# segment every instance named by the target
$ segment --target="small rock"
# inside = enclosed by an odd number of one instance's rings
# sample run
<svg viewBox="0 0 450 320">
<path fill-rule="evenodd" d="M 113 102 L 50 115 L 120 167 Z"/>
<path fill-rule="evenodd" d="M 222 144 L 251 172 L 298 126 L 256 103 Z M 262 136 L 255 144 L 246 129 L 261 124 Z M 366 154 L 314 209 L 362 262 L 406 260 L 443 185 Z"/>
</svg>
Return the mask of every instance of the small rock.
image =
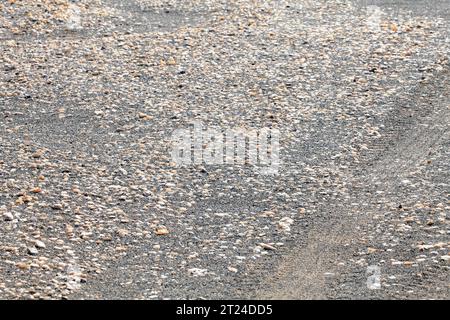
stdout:
<svg viewBox="0 0 450 320">
<path fill-rule="evenodd" d="M 3 214 L 3 217 L 5 221 L 12 221 L 14 218 L 13 214 L 9 212 L 7 212 Z"/>
<path fill-rule="evenodd" d="M 51 207 L 53 210 L 62 210 L 63 208 L 62 204 L 56 203 L 57 204 L 52 204 Z"/>
<path fill-rule="evenodd" d="M 139 111 L 138 115 L 140 119 L 147 120 L 151 120 L 153 117 L 144 113 L 140 112 Z"/>
<path fill-rule="evenodd" d="M 128 235 L 130 233 L 125 229 L 119 229 L 118 228 L 117 233 L 119 237 L 124 237 Z"/>
<path fill-rule="evenodd" d="M 367 253 L 370 254 L 374 253 L 378 251 L 376 248 L 372 248 L 371 247 L 367 248 Z"/>
<path fill-rule="evenodd" d="M 283 231 L 286 232 L 290 232 L 291 230 L 291 226 L 294 222 L 293 218 L 285 217 L 278 222 L 278 228 Z"/>
<path fill-rule="evenodd" d="M 36 159 L 41 157 L 45 154 L 45 150 L 42 149 L 37 151 L 31 156 Z"/>
<path fill-rule="evenodd" d="M 4 246 L 3 248 L 2 246 L 2 250 L 5 250 L 3 251 L 8 252 L 17 253 L 18 249 L 17 247 L 8 246 Z"/>
<path fill-rule="evenodd" d="M 259 243 L 259 247 L 260 245 L 263 249 L 268 250 L 273 250 L 273 251 L 277 249 L 273 246 L 268 244 L 263 243 Z"/>
<path fill-rule="evenodd" d="M 189 269 L 188 270 L 188 274 L 191 276 L 196 277 L 205 276 L 207 273 L 207 269 L 193 268 Z"/>
<path fill-rule="evenodd" d="M 45 243 L 39 240 L 37 240 L 35 242 L 35 246 L 38 248 L 42 248 L 40 249 L 46 248 L 46 247 Z"/>
<path fill-rule="evenodd" d="M 16 267 L 22 270 L 28 270 L 30 268 L 29 264 L 22 262 L 18 262 L 16 265 Z"/>
<path fill-rule="evenodd" d="M 41 193 L 42 191 L 42 189 L 38 187 L 36 187 L 32 189 L 31 192 L 36 193 Z"/>
<path fill-rule="evenodd" d="M 172 57 L 170 57 L 167 61 L 167 65 L 174 65 L 176 64 L 176 60 Z"/>
<path fill-rule="evenodd" d="M 238 269 L 233 267 L 228 267 L 228 271 L 235 273 L 239 272 L 238 271 Z"/>
<path fill-rule="evenodd" d="M 155 233 L 158 235 L 165 235 L 169 234 L 169 233 L 168 229 L 164 226 L 160 226 L 156 228 Z"/>
</svg>

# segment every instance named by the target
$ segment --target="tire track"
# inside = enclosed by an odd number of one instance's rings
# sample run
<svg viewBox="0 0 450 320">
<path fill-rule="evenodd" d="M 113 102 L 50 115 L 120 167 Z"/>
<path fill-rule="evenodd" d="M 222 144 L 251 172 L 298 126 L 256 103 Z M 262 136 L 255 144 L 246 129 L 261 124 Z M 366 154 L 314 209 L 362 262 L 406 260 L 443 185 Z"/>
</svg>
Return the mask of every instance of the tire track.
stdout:
<svg viewBox="0 0 450 320">
<path fill-rule="evenodd" d="M 318 223 L 314 225 L 309 234 L 306 247 L 294 249 L 292 253 L 286 257 L 274 275 L 264 283 L 263 288 L 255 293 L 256 297 L 263 299 L 323 299 L 329 297 L 328 277 L 337 274 L 335 261 L 342 260 L 343 256 L 349 257 L 360 248 L 358 227 L 370 224 L 371 220 L 370 212 L 377 211 L 377 191 L 383 191 L 386 195 L 395 189 L 398 184 L 409 170 L 426 159 L 431 150 L 450 139 L 450 72 L 446 70 L 429 83 L 421 86 L 411 97 L 399 102 L 399 106 L 410 106 L 405 109 L 401 107 L 393 112 L 386 121 L 388 130 L 381 142 L 385 148 L 381 150 L 374 145 L 369 148 L 368 160 L 346 174 L 354 188 L 342 203 L 332 203 L 318 211 L 328 214 L 329 222 L 325 225 Z M 360 298 L 371 294 L 366 290 L 361 293 L 361 288 L 355 288 L 355 297 Z M 359 199 L 359 204 L 356 208 L 353 202 Z"/>
</svg>

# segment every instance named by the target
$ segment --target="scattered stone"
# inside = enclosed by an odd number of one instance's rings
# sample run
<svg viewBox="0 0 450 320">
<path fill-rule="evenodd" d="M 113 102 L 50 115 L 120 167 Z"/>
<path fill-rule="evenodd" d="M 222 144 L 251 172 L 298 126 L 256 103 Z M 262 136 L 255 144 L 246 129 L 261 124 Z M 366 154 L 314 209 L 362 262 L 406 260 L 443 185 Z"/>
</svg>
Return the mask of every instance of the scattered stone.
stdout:
<svg viewBox="0 0 450 320">
<path fill-rule="evenodd" d="M 46 247 L 45 243 L 39 240 L 35 240 L 35 246 L 38 248 L 42 249 L 46 248 Z"/>
<path fill-rule="evenodd" d="M 167 235 L 169 234 L 169 230 L 164 226 L 160 226 L 155 229 L 155 233 L 158 235 Z"/>
<path fill-rule="evenodd" d="M 378 251 L 378 249 L 369 247 L 368 249 L 367 247 L 367 253 L 370 254 L 374 253 Z"/>
<path fill-rule="evenodd" d="M 59 203 L 55 203 L 57 204 L 52 204 L 51 207 L 53 210 L 61 210 L 63 209 L 63 205 Z"/>
<path fill-rule="evenodd" d="M 172 57 L 170 57 L 167 61 L 167 65 L 176 65 L 176 60 Z"/>
<path fill-rule="evenodd" d="M 411 291 L 414 298 L 447 298 L 445 278 L 449 248 L 446 213 L 450 212 L 445 186 L 448 179 L 448 146 L 445 139 L 432 138 L 438 132 L 445 132 L 448 125 L 446 108 L 432 96 L 446 93 L 448 69 L 448 19 L 412 14 L 406 19 L 383 11 L 381 30 L 369 31 L 367 12 L 354 7 L 357 1 L 246 1 L 232 1 L 225 7 L 222 1 L 128 1 L 126 6 L 115 5 L 121 1 L 79 0 L 9 1 L 0 3 L 1 61 L 0 119 L 2 156 L 0 165 L 0 299 L 36 299 L 97 298 L 95 290 L 79 290 L 88 273 L 94 283 L 100 279 L 128 284 L 121 294 L 142 298 L 203 298 L 224 288 L 229 296 L 262 278 L 250 270 L 263 270 L 281 256 L 269 253 L 284 244 L 291 252 L 309 242 L 309 226 L 324 227 L 318 254 L 332 265 L 340 261 L 338 274 L 363 274 L 367 265 L 380 264 L 382 278 L 395 271 L 399 280 L 375 293 L 377 297 L 405 299 Z M 248 162 L 219 165 L 197 164 L 178 166 L 171 157 L 171 134 L 177 129 L 189 129 L 193 120 L 203 120 L 204 129 L 265 128 L 280 129 L 281 164 L 275 175 L 263 175 Z M 437 141 L 425 156 L 426 163 L 410 156 L 416 134 L 424 151 L 429 141 Z M 365 283 L 359 281 L 357 290 L 346 283 L 326 294 L 353 297 L 360 293 Z M 173 7 L 176 12 L 159 26 L 161 14 Z M 210 276 L 194 287 L 191 276 Z M 43 254 L 27 255 L 27 243 Z M 316 276 L 331 273 L 317 265 Z M 41 239 L 49 249 L 40 246 L 33 239 Z M 416 281 L 421 271 L 425 281 Z M 149 290 L 140 290 L 144 281 Z M 418 255 L 426 250 L 426 260 Z M 418 260 L 421 268 L 412 268 Z M 3 214 L 10 209 L 12 217 Z"/>
<path fill-rule="evenodd" d="M 30 255 L 38 255 L 39 251 L 34 247 L 28 247 L 27 252 Z"/>
<path fill-rule="evenodd" d="M 206 269 L 194 268 L 192 268 L 187 270 L 189 275 L 195 277 L 202 277 L 207 275 L 208 270 Z"/>
<path fill-rule="evenodd" d="M 36 193 L 41 193 L 42 191 L 42 189 L 38 187 L 36 187 L 32 189 L 31 192 Z"/>
<path fill-rule="evenodd" d="M 259 243 L 259 246 L 266 250 L 275 250 L 277 249 L 273 246 L 269 244 L 263 243 Z"/>
<path fill-rule="evenodd" d="M 17 268 L 19 268 L 21 270 L 28 270 L 30 269 L 30 265 L 27 263 L 23 262 L 20 262 L 16 263 Z"/>
<path fill-rule="evenodd" d="M 154 118 L 153 117 L 144 113 L 140 112 L 138 115 L 140 119 L 146 120 L 150 120 Z"/>
<path fill-rule="evenodd" d="M 124 237 L 128 235 L 129 234 L 128 230 L 124 229 L 119 229 L 118 228 L 117 233 L 119 237 Z"/>
<path fill-rule="evenodd" d="M 36 159 L 40 158 L 45 154 L 45 150 L 43 149 L 37 151 L 31 156 Z"/>
<path fill-rule="evenodd" d="M 229 271 L 233 273 L 237 273 L 238 271 L 238 269 L 233 267 L 229 267 L 227 268 L 228 270 Z"/>
</svg>

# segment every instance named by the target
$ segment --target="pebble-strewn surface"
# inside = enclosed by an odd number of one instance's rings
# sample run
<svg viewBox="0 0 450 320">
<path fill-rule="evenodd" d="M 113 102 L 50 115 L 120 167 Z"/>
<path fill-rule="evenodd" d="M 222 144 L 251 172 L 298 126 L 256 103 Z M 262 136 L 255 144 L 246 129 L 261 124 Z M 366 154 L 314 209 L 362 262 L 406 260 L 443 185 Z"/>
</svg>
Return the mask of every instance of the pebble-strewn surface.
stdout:
<svg viewBox="0 0 450 320">
<path fill-rule="evenodd" d="M 408 4 L 393 10 L 381 5 L 377 20 L 363 1 L 163 0 L 6 0 L 0 6 L 0 299 L 125 298 L 141 299 L 260 298 L 450 298 L 449 174 L 450 162 L 449 3 L 436 1 L 437 11 L 408 8 Z M 171 136 L 174 129 L 187 128 L 194 119 L 205 127 L 234 128 L 272 128 L 280 130 L 281 163 L 278 175 L 262 175 L 250 165 L 195 165 L 177 168 L 171 158 Z M 366 285 L 368 266 L 377 266 L 381 273 L 381 290 L 369 290 Z"/>
</svg>

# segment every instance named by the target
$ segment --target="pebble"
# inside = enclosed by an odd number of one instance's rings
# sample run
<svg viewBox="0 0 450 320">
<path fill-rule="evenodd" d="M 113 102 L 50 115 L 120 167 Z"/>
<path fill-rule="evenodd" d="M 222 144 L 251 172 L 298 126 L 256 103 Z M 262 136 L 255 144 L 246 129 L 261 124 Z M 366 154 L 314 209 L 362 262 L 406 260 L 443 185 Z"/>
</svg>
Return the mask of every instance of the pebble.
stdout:
<svg viewBox="0 0 450 320">
<path fill-rule="evenodd" d="M 23 262 L 20 262 L 16 263 L 17 268 L 21 269 L 22 270 L 26 270 L 30 269 L 30 265 L 27 263 Z"/>
<path fill-rule="evenodd" d="M 288 217 L 283 217 L 278 223 L 279 228 L 283 231 L 286 232 L 290 232 L 291 230 L 291 226 L 294 222 L 294 220 L 293 219 Z"/>
<path fill-rule="evenodd" d="M 162 235 L 167 235 L 169 234 L 169 230 L 164 226 L 160 226 L 156 228 L 155 231 L 156 234 L 161 236 Z"/>
<path fill-rule="evenodd" d="M 195 268 L 191 268 L 187 270 L 187 271 L 190 276 L 197 277 L 201 277 L 206 276 L 208 271 L 207 269 Z"/>
<path fill-rule="evenodd" d="M 228 270 L 229 271 L 233 273 L 237 273 L 238 271 L 238 269 L 233 267 L 229 267 L 227 268 Z"/>
<path fill-rule="evenodd" d="M 7 221 L 12 221 L 14 218 L 13 214 L 9 212 L 6 212 L 2 215 L 4 220 Z"/>
<path fill-rule="evenodd" d="M 427 169 L 440 164 L 434 147 L 427 167 L 396 176 L 396 188 L 382 191 L 385 183 L 354 185 L 353 169 L 371 160 L 373 146 L 383 147 L 398 106 L 407 117 L 413 101 L 404 101 L 420 88 L 416 72 L 426 73 L 427 82 L 448 67 L 448 46 L 442 42 L 444 27 L 438 18 L 412 17 L 407 34 L 402 23 L 385 14 L 386 28 L 376 36 L 366 31 L 366 16 L 346 1 L 272 1 L 219 1 L 135 0 L 122 7 L 118 1 L 82 0 L 8 1 L 1 2 L 1 59 L 5 67 L 0 76 L 2 116 L 0 122 L 0 144 L 5 151 L 0 160 L 0 210 L 13 210 L 13 218 L 2 216 L 1 220 L 19 219 L 19 223 L 0 223 L 0 279 L 0 298 L 30 298 L 31 291 L 50 299 L 70 298 L 72 294 L 95 299 L 96 281 L 132 282 L 123 295 L 146 298 L 192 298 L 233 295 L 233 289 L 262 281 L 259 272 L 271 268 L 279 257 L 273 250 L 291 252 L 307 238 L 309 227 L 332 224 L 336 211 L 370 218 L 342 250 L 340 272 L 362 271 L 377 258 L 408 261 L 420 251 L 437 250 L 420 265 L 433 270 L 427 281 L 447 267 L 439 258 L 448 254 L 448 225 L 434 216 L 433 210 L 449 211 L 442 189 L 425 180 L 432 172 Z M 282 162 L 278 175 L 263 176 L 246 164 L 176 167 L 170 158 L 170 134 L 177 128 L 185 129 L 193 118 L 222 129 L 271 127 L 281 129 Z M 34 238 L 44 240 L 47 248 L 34 244 L 47 258 L 23 254 Z M 81 9 L 81 24 L 75 24 L 65 10 L 72 1 Z M 354 250 L 367 258 L 357 265 L 345 259 Z M 71 280 L 64 267 L 77 264 L 80 273 Z M 399 264 L 395 269 L 402 279 L 414 270 Z M 89 275 L 94 285 L 83 287 L 82 271 Z M 215 275 L 198 284 L 189 277 Z M 417 245 L 432 245 L 443 241 L 442 247 L 417 249 Z M 425 203 L 419 213 L 413 205 L 421 199 Z M 367 246 L 381 249 L 367 257 Z M 379 295 L 394 295 L 395 286 Z M 199 18 L 185 25 L 183 17 Z M 445 183 L 446 170 L 441 170 L 440 182 Z M 368 211 L 377 201 L 376 215 Z M 355 197 L 361 188 L 368 196 Z M 413 115 L 407 125 L 421 120 Z M 389 200 L 395 208 L 383 205 Z M 406 286 L 396 289 L 404 294 Z M 109 297 L 107 289 L 100 296 Z"/>
<path fill-rule="evenodd" d="M 263 243 L 259 243 L 259 246 L 266 250 L 275 250 L 277 249 L 273 246 L 269 244 Z"/>
</svg>

